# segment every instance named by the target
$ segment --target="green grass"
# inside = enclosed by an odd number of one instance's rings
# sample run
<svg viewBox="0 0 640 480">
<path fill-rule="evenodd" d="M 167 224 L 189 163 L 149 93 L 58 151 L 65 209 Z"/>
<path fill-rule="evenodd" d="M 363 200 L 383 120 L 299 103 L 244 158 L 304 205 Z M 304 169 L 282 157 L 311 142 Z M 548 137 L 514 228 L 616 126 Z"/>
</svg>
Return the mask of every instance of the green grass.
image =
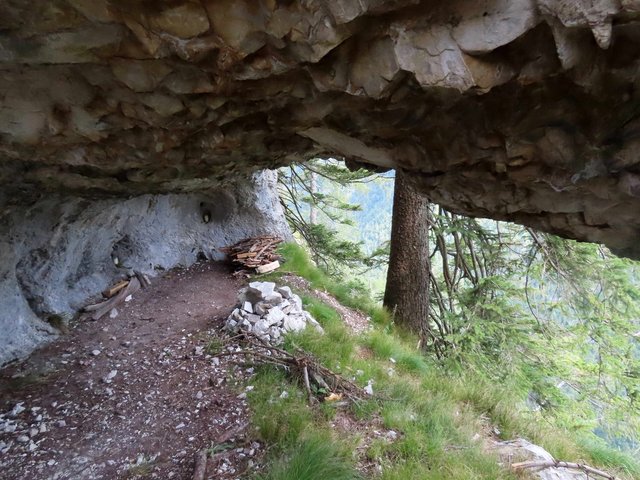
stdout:
<svg viewBox="0 0 640 480">
<path fill-rule="evenodd" d="M 357 308 L 376 319 L 374 330 L 360 336 L 352 335 L 333 308 L 308 295 L 303 297 L 304 306 L 323 326 L 325 334 L 321 335 L 312 329 L 288 337 L 284 347 L 289 350 L 302 349 L 315 355 L 324 365 L 363 386 L 372 381 L 375 397 L 351 406 L 351 414 L 358 419 L 380 418 L 384 428 L 398 432 L 398 438 L 392 442 L 376 438 L 362 455 L 382 468 L 380 479 L 417 479 L 515 479 L 514 474 L 499 466 L 497 459 L 486 447 L 486 430 L 496 426 L 504 439 L 523 437 L 545 448 L 560 460 L 584 462 L 609 471 L 623 478 L 640 478 L 640 466 L 634 460 L 591 439 L 583 439 L 552 424 L 552 420 L 523 407 L 524 392 L 516 377 L 507 379 L 499 385 L 485 376 L 475 364 L 444 365 L 422 355 L 416 348 L 417 338 L 395 330 L 384 310 L 362 294 L 336 282 L 312 265 L 304 250 L 294 245 L 285 245 L 280 249 L 286 259 L 285 270 L 307 278 L 314 288 L 327 290 L 346 306 Z M 304 389 L 283 372 L 270 368 L 260 368 L 252 382 L 255 388 L 248 396 L 258 436 L 269 448 L 268 469 L 261 478 L 265 480 L 305 479 L 357 479 L 352 452 L 361 438 L 359 433 L 338 431 L 329 424 L 336 410 L 329 405 L 309 407 Z M 278 282 L 278 275 L 269 278 Z"/>
<path fill-rule="evenodd" d="M 358 309 L 371 317 L 373 323 L 379 325 L 387 325 L 391 323 L 391 318 L 388 312 L 374 301 L 366 294 L 348 284 L 343 284 L 332 279 L 312 263 L 308 254 L 302 247 L 293 243 L 288 243 L 280 246 L 279 251 L 285 259 L 282 271 L 287 271 L 306 278 L 314 288 L 324 290 L 332 294 L 342 305 Z"/>
<path fill-rule="evenodd" d="M 287 452 L 275 461 L 267 475 L 261 478 L 265 480 L 352 480 L 361 478 L 354 467 L 354 463 L 347 449 L 325 433 L 314 433 L 308 438 L 302 440 L 299 445 Z"/>
<path fill-rule="evenodd" d="M 613 467 L 635 478 L 640 478 L 640 465 L 628 456 L 619 451 L 613 450 L 606 445 L 601 439 L 595 438 L 583 439 L 579 442 L 581 447 L 588 455 L 592 459 L 597 463 L 606 467 Z"/>
</svg>

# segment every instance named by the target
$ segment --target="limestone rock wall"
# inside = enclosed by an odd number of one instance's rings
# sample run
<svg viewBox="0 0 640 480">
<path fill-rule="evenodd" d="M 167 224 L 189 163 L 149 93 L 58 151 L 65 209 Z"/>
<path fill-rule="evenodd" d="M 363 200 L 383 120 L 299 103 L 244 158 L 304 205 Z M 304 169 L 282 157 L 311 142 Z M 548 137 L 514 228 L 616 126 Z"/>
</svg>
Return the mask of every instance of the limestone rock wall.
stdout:
<svg viewBox="0 0 640 480">
<path fill-rule="evenodd" d="M 38 345 L 60 333 L 53 326 L 70 319 L 87 301 L 132 269 L 145 272 L 152 277 L 172 267 L 190 265 L 201 255 L 216 259 L 223 257 L 218 248 L 258 234 L 275 233 L 287 239 L 290 234 L 275 192 L 275 172 L 264 172 L 242 182 L 230 183 L 223 188 L 201 193 L 183 194 L 144 195 L 126 199 L 87 200 L 82 198 L 58 196 L 39 201 L 29 206 L 6 207 L 0 217 L 0 340 L 0 364 L 29 352 Z"/>
<path fill-rule="evenodd" d="M 48 1 L 6 0 L 0 3 L 0 185 L 9 202 L 24 205 L 63 191 L 86 197 L 205 191 L 227 176 L 325 154 L 343 157 L 348 163 L 411 170 L 424 192 L 449 209 L 466 214 L 512 220 L 574 238 L 605 243 L 621 253 L 640 258 L 638 235 L 640 228 L 640 0 L 156 0 L 52 0 Z"/>
</svg>

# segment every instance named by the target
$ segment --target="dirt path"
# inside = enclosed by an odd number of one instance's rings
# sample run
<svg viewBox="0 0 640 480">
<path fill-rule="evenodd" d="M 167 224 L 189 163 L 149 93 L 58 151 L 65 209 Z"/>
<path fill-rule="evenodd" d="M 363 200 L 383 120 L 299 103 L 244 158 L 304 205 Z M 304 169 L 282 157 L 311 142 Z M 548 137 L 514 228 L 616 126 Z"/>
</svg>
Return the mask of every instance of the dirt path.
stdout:
<svg viewBox="0 0 640 480">
<path fill-rule="evenodd" d="M 210 334 L 215 335 L 234 305 L 239 284 L 221 264 L 201 263 L 187 270 L 176 270 L 152 281 L 152 287 L 138 293 L 120 309 L 115 319 L 107 317 L 97 322 L 84 321 L 68 335 L 35 353 L 26 361 L 0 371 L 0 479 L 127 479 L 136 478 L 191 479 L 195 452 L 211 445 L 221 433 L 245 421 L 247 417 L 247 407 L 234 382 L 241 381 L 251 373 L 212 358 L 206 352 Z M 240 440 L 233 445 L 232 453 L 208 470 L 209 478 L 223 479 L 236 478 L 253 465 L 260 452 L 260 445 Z"/>
</svg>

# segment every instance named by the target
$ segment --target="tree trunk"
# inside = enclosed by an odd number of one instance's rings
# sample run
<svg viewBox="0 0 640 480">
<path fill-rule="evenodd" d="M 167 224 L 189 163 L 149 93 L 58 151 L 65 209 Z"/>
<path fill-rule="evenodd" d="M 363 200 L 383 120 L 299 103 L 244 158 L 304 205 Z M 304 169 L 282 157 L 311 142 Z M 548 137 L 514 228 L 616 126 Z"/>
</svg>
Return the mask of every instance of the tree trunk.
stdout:
<svg viewBox="0 0 640 480">
<path fill-rule="evenodd" d="M 403 171 L 396 170 L 394 193 L 390 254 L 384 300 L 384 305 L 392 312 L 397 323 L 420 335 L 423 346 L 429 335 L 429 285 L 430 275 L 429 252 L 429 225 L 430 215 L 428 198 L 416 192 Z"/>
</svg>

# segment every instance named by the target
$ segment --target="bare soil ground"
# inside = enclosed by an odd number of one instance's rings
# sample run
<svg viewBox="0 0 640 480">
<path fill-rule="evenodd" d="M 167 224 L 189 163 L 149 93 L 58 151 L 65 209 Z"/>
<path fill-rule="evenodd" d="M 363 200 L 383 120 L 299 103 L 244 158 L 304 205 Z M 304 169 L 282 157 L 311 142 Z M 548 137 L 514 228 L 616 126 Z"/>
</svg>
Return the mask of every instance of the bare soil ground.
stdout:
<svg viewBox="0 0 640 480">
<path fill-rule="evenodd" d="M 36 352 L 26 360 L 0 371 L 0 478 L 6 480 L 75 479 L 132 479 L 136 478 L 189 479 L 193 476 L 195 452 L 212 446 L 227 431 L 245 423 L 248 418 L 247 405 L 239 386 L 252 372 L 233 365 L 230 357 L 214 358 L 206 353 L 212 336 L 219 335 L 222 323 L 234 306 L 240 282 L 232 276 L 226 266 L 213 263 L 199 263 L 187 270 L 175 270 L 153 280 L 151 287 L 135 294 L 132 300 L 123 305 L 115 318 L 106 317 L 97 322 L 83 321 L 67 335 Z M 257 468 L 263 448 L 248 435 L 241 433 L 214 450 L 228 452 L 207 469 L 208 478 L 224 479 L 238 478 Z"/>
</svg>

